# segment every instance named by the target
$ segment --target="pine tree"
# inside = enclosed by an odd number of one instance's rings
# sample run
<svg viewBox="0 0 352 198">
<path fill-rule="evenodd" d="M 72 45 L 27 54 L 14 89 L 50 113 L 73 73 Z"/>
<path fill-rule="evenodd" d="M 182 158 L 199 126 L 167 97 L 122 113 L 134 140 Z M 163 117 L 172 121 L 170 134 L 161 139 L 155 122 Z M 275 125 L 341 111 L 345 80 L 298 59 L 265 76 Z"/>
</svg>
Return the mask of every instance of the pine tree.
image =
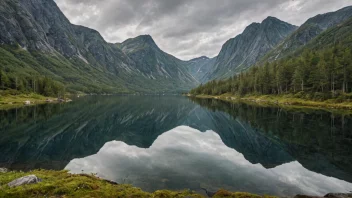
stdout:
<svg viewBox="0 0 352 198">
<path fill-rule="evenodd" d="M 1 69 L 0 71 L 0 81 L 1 89 L 4 90 L 8 87 L 10 82 L 8 77 L 5 72 L 4 73 Z"/>
</svg>

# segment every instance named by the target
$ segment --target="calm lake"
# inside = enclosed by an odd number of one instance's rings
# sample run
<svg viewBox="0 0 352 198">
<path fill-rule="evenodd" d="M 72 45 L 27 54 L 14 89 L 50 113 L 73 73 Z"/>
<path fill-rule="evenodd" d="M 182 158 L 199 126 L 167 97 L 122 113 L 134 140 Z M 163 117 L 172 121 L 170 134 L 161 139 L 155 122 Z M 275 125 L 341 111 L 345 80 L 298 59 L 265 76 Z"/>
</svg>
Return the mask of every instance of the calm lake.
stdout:
<svg viewBox="0 0 352 198">
<path fill-rule="evenodd" d="M 252 106 L 247 104 L 235 104 L 209 99 L 191 99 L 179 96 L 97 96 L 75 99 L 72 103 L 62 104 L 50 104 L 0 111 L 0 166 L 15 170 L 28 170 L 41 168 L 59 170 L 66 169 L 74 173 L 95 173 L 101 177 L 121 183 L 131 184 L 147 191 L 162 189 L 178 190 L 189 189 L 200 192 L 202 187 L 210 191 L 216 191 L 221 188 L 233 191 L 241 191 L 282 196 L 290 196 L 298 194 L 321 195 L 332 192 L 352 192 L 352 119 L 350 115 L 336 114 L 315 110 L 286 110 L 281 108 Z"/>
</svg>

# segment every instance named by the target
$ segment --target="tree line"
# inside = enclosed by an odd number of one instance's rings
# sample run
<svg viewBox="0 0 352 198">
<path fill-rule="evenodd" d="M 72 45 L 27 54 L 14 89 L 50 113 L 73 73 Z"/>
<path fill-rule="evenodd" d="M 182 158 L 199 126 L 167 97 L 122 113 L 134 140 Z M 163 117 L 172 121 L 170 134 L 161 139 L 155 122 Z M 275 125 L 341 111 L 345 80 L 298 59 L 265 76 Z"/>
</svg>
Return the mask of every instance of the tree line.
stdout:
<svg viewBox="0 0 352 198">
<path fill-rule="evenodd" d="M 29 92 L 35 93 L 46 96 L 59 97 L 64 95 L 65 91 L 65 87 L 57 82 L 53 80 L 46 77 L 27 77 L 12 75 L 3 71 L 4 70 L 0 70 L 0 90 L 7 91 L 10 93 L 31 93 Z"/>
<path fill-rule="evenodd" d="M 319 94 L 323 93 L 332 97 L 339 93 L 350 93 L 352 90 L 352 53 L 350 48 L 343 47 L 337 44 L 336 46 L 320 51 L 305 50 L 301 55 L 267 63 L 262 66 L 256 66 L 252 67 L 247 71 L 234 76 L 226 80 L 211 81 L 192 90 L 190 93 L 196 95 L 202 94 L 211 95 L 220 95 L 225 93 L 229 93 L 241 95 L 252 94 L 260 94 L 264 95 L 273 94 L 284 94 L 304 92 Z"/>
</svg>

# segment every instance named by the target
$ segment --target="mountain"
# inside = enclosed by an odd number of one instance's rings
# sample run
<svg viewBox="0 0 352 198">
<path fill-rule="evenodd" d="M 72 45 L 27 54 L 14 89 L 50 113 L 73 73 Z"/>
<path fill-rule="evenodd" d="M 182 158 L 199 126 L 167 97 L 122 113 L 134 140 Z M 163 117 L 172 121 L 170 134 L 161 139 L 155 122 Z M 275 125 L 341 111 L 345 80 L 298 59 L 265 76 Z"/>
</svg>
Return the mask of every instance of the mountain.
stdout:
<svg viewBox="0 0 352 198">
<path fill-rule="evenodd" d="M 185 68 L 174 62 L 179 61 L 164 52 L 162 57 L 163 61 L 171 60 L 172 64 L 167 64 L 162 61 L 163 66 L 154 65 L 156 68 L 165 69 L 166 73 L 152 77 L 154 73 L 147 74 L 148 68 L 143 68 L 146 64 L 140 65 L 145 61 L 149 62 L 149 57 L 142 57 L 146 60 L 136 59 L 135 54 L 127 53 L 127 54 L 116 45 L 106 42 L 97 31 L 81 26 L 71 24 L 61 11 L 53 0 L 37 0 L 33 1 L 23 0 L 2 0 L 0 3 L 0 69 L 13 76 L 27 78 L 34 76 L 46 76 L 65 85 L 69 91 L 98 92 L 129 92 L 133 91 L 154 92 L 169 91 L 171 86 L 173 91 L 188 89 L 197 82 L 187 74 Z M 161 55 L 162 52 L 156 45 L 149 49 L 157 50 Z M 168 72 L 170 77 L 166 78 Z M 170 78 L 175 79 L 170 82 Z M 171 75 L 177 75 L 175 78 Z"/>
<path fill-rule="evenodd" d="M 212 70 L 208 73 L 206 77 L 207 79 L 224 78 L 231 76 L 244 70 L 255 63 L 264 56 L 267 52 L 271 50 L 295 30 L 297 29 L 297 27 L 273 17 L 268 17 L 261 23 L 253 23 L 247 27 L 245 29 L 243 33 L 227 41 L 223 46 L 219 54 L 216 59 L 215 63 Z"/>
<path fill-rule="evenodd" d="M 204 82 L 204 80 L 203 80 L 205 76 L 212 68 L 213 67 L 216 60 L 216 58 L 209 58 L 205 56 L 200 56 L 202 57 L 195 58 L 188 61 L 186 61 L 186 63 L 188 70 L 189 73 L 200 82 Z"/>
<path fill-rule="evenodd" d="M 309 43 L 313 39 L 328 29 L 333 27 L 342 23 L 351 17 L 352 17 L 352 5 L 333 12 L 318 15 L 309 19 L 278 46 L 267 54 L 262 62 L 271 61 L 293 54 L 297 49 Z"/>
<path fill-rule="evenodd" d="M 352 15 L 351 17 L 342 23 L 334 27 L 330 28 L 322 33 L 305 45 L 302 49 L 298 50 L 296 50 L 296 54 L 301 52 L 305 50 L 305 49 L 316 50 L 323 49 L 329 47 L 331 47 L 336 44 L 339 44 L 346 47 L 352 48 Z"/>
<path fill-rule="evenodd" d="M 120 44 L 117 44 L 118 48 L 120 49 L 129 57 L 136 63 L 136 67 L 139 72 L 144 76 L 152 80 L 163 80 L 168 83 L 169 86 L 168 89 L 172 90 L 173 86 L 177 86 L 178 83 L 185 85 L 189 88 L 196 85 L 196 80 L 193 76 L 188 73 L 187 69 L 184 64 L 184 62 L 178 59 L 171 55 L 164 52 L 158 47 L 153 39 L 150 35 L 142 35 L 135 38 L 129 39 Z"/>
</svg>

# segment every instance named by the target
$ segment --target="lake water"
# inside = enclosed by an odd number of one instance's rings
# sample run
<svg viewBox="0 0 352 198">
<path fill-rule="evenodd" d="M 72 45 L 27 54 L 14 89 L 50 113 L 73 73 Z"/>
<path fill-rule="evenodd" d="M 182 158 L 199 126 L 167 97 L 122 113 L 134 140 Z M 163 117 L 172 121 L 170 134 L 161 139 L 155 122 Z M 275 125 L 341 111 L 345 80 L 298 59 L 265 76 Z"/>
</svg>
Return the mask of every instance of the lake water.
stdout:
<svg viewBox="0 0 352 198">
<path fill-rule="evenodd" d="M 28 170 L 41 168 L 58 170 L 66 169 L 74 173 L 95 173 L 101 177 L 121 183 L 131 184 L 147 191 L 154 191 L 158 189 L 167 189 L 176 190 L 189 189 L 200 192 L 205 188 L 213 192 L 221 188 L 233 191 L 241 191 L 282 196 L 290 196 L 298 194 L 321 195 L 331 192 L 348 192 L 352 190 L 352 119 L 350 115 L 336 114 L 314 110 L 287 110 L 279 108 L 253 106 L 245 104 L 234 104 L 208 99 L 191 99 L 179 96 L 106 96 L 104 97 L 83 97 L 66 104 L 51 104 L 0 111 L 0 167 L 6 167 L 15 170 Z"/>
</svg>

